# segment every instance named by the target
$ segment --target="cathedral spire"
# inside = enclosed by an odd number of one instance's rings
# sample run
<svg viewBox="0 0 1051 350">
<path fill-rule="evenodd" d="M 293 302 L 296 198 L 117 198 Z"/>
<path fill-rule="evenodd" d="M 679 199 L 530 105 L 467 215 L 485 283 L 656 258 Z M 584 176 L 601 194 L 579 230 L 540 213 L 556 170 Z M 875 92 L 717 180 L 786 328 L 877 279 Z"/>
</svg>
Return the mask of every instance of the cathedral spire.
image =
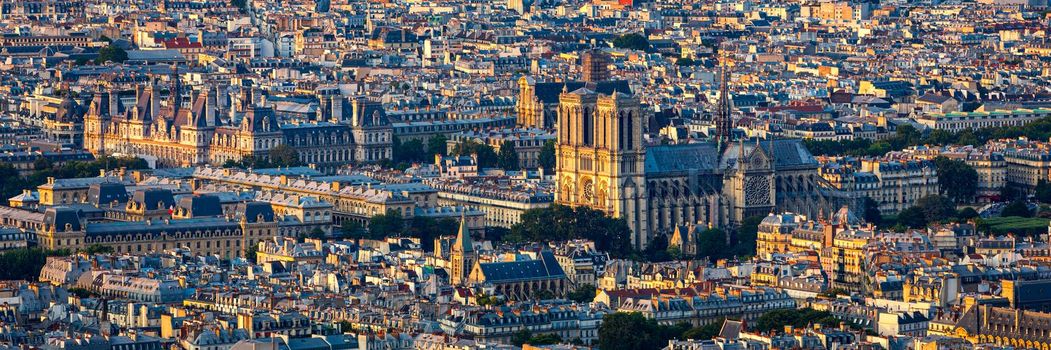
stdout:
<svg viewBox="0 0 1051 350">
<path fill-rule="evenodd" d="M 726 62 L 720 59 L 720 86 L 719 97 L 716 114 L 714 119 L 716 130 L 716 142 L 720 148 L 725 147 L 732 137 L 731 132 L 733 125 L 731 113 L 729 90 L 730 77 Z"/>
<path fill-rule="evenodd" d="M 459 228 L 453 249 L 458 249 L 462 252 L 469 252 L 473 251 L 473 244 L 466 222 L 466 217 L 465 217 L 467 208 L 465 206 L 461 215 L 461 220 Z"/>
</svg>

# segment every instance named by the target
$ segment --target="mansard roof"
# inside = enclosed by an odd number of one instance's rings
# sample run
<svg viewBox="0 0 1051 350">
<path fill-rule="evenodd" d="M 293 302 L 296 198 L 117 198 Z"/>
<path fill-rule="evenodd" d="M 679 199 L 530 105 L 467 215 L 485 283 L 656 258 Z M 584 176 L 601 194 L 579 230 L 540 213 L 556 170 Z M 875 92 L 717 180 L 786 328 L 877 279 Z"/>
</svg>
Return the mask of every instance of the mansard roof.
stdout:
<svg viewBox="0 0 1051 350">
<path fill-rule="evenodd" d="M 564 278 L 565 274 L 551 251 L 543 251 L 537 259 L 523 261 L 478 263 L 486 282 L 496 283 L 540 280 Z"/>
<path fill-rule="evenodd" d="M 125 186 L 123 183 L 115 182 L 104 182 L 89 185 L 88 198 L 89 202 L 96 206 L 100 206 L 115 202 L 124 203 L 128 201 L 129 197 Z"/>
</svg>

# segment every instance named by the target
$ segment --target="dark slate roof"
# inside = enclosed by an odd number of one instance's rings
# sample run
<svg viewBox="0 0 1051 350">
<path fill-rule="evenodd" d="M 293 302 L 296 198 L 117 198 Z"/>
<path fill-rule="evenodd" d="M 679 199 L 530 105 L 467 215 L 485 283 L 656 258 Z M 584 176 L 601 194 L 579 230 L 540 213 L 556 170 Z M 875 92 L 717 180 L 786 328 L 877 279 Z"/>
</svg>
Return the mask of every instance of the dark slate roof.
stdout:
<svg viewBox="0 0 1051 350">
<path fill-rule="evenodd" d="M 79 210 L 67 207 L 53 207 L 46 210 L 44 214 L 44 223 L 55 227 L 55 230 L 59 232 L 72 231 L 79 231 L 82 229 Z M 68 223 L 71 229 L 67 230 L 65 228 Z"/>
<path fill-rule="evenodd" d="M 714 143 L 691 143 L 687 144 L 665 145 L 646 148 L 645 171 L 647 175 L 654 175 L 694 171 L 699 172 L 714 172 L 718 164 L 718 152 Z"/>
<path fill-rule="evenodd" d="M 508 282 L 564 278 L 565 274 L 555 258 L 552 252 L 548 251 L 540 252 L 540 257 L 534 260 L 505 262 L 481 263 L 479 265 L 484 275 L 487 282 Z"/>
<path fill-rule="evenodd" d="M 767 154 L 772 156 L 774 160 L 774 166 L 776 170 L 806 168 L 819 166 L 817 161 L 805 146 L 801 139 L 774 139 L 772 140 L 761 140 L 759 144 Z M 731 165 L 735 164 L 737 158 L 740 153 L 740 147 L 744 147 L 744 154 L 750 155 L 757 144 L 753 141 L 744 141 L 742 142 L 733 142 L 729 144 L 723 154 L 723 164 Z"/>
<path fill-rule="evenodd" d="M 125 185 L 117 182 L 107 182 L 101 183 L 91 184 L 88 191 L 88 202 L 96 206 L 103 206 L 108 205 L 114 202 L 121 203 L 126 203 L 129 197 Z"/>
<path fill-rule="evenodd" d="M 155 188 L 151 189 L 147 189 L 137 190 L 132 197 L 132 201 L 143 205 L 145 210 L 155 210 L 169 208 L 175 205 L 175 201 L 172 191 L 168 189 L 160 189 Z"/>
<path fill-rule="evenodd" d="M 627 80 L 615 80 L 613 81 L 606 81 L 590 83 L 574 81 L 562 82 L 536 83 L 534 87 L 535 95 L 542 103 L 551 104 L 557 104 L 559 101 L 559 95 L 564 91 L 575 91 L 582 88 L 602 94 L 609 95 L 615 92 L 619 92 L 629 94 L 633 93 Z"/>
<path fill-rule="evenodd" d="M 188 229 L 204 231 L 211 230 L 218 232 L 237 232 L 240 228 L 239 223 L 223 218 L 214 217 L 210 218 L 197 218 L 176 220 L 154 221 L 110 222 L 93 223 L 86 228 L 86 236 L 93 237 L 112 235 L 135 235 L 139 234 L 152 235 L 159 235 L 163 233 L 171 234 L 179 230 Z"/>
<path fill-rule="evenodd" d="M 270 222 L 274 221 L 274 217 L 275 215 L 272 207 L 269 203 L 259 202 L 247 202 L 238 204 L 236 211 L 244 217 L 248 223 L 252 223 L 259 222 L 260 216 L 263 222 Z"/>
<path fill-rule="evenodd" d="M 190 217 L 196 217 L 219 216 L 223 214 L 219 196 L 205 194 L 207 195 L 200 195 L 186 196 L 179 199 L 177 207 L 186 210 Z"/>
<path fill-rule="evenodd" d="M 585 83 L 581 82 L 558 82 L 554 83 L 536 83 L 534 89 L 536 98 L 545 104 L 557 104 L 559 101 L 559 96 L 565 87 L 565 91 L 574 91 L 583 87 Z"/>
</svg>

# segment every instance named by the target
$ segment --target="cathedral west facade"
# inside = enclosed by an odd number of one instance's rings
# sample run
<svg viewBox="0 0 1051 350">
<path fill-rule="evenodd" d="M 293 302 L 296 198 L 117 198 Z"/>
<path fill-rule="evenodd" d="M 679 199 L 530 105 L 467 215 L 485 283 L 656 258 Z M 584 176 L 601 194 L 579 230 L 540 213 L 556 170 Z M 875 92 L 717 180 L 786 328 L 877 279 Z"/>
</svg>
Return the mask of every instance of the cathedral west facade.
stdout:
<svg viewBox="0 0 1051 350">
<path fill-rule="evenodd" d="M 819 164 L 799 140 L 782 139 L 737 141 L 716 137 L 716 141 L 665 145 L 646 145 L 642 136 L 647 127 L 638 98 L 621 92 L 603 94 L 583 87 L 573 91 L 565 90 L 559 95 L 557 145 L 557 179 L 556 202 L 565 205 L 591 207 L 626 220 L 632 231 L 632 243 L 639 248 L 645 247 L 657 235 L 670 235 L 679 225 L 696 225 L 718 227 L 734 227 L 747 217 L 768 214 L 775 209 L 813 215 L 823 208 L 836 206 L 837 196 L 823 181 L 817 171 Z M 724 105 L 719 118 L 729 118 L 729 110 Z"/>
<path fill-rule="evenodd" d="M 134 85 L 134 92 L 122 90 L 114 85 L 98 88 L 84 118 L 84 147 L 94 154 L 117 154 L 132 155 L 155 161 L 160 167 L 205 165 L 220 165 L 228 161 L 239 161 L 250 158 L 267 160 L 271 149 L 283 144 L 290 145 L 296 150 L 302 163 L 311 164 L 323 171 L 331 171 L 351 162 L 372 162 L 390 158 L 393 133 L 391 125 L 379 103 L 356 99 L 344 104 L 341 96 L 335 104 L 331 96 L 324 97 L 317 121 L 292 121 L 280 119 L 261 93 L 250 85 L 230 86 L 207 84 L 198 90 L 183 89 L 177 75 L 172 75 L 166 90 L 154 80 Z"/>
</svg>

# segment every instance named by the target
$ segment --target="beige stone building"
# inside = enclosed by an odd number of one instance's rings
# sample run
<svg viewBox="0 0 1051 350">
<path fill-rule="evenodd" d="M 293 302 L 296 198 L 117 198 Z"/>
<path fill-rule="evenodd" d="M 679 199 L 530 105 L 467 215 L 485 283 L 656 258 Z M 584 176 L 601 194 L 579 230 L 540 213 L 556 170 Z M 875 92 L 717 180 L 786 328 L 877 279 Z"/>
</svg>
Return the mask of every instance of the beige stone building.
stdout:
<svg viewBox="0 0 1051 350">
<path fill-rule="evenodd" d="M 648 126 L 638 99 L 621 92 L 603 94 L 584 87 L 560 94 L 558 113 L 557 176 L 556 203 L 574 206 L 587 206 L 626 220 L 633 233 L 631 242 L 638 247 L 645 247 L 655 235 L 670 235 L 677 225 L 699 224 L 716 227 L 735 226 L 748 216 L 765 215 L 775 208 L 810 214 L 840 201 L 839 192 L 826 186 L 817 172 L 818 163 L 799 140 L 755 140 L 731 142 L 708 142 L 671 145 L 645 145 L 641 135 Z"/>
</svg>

